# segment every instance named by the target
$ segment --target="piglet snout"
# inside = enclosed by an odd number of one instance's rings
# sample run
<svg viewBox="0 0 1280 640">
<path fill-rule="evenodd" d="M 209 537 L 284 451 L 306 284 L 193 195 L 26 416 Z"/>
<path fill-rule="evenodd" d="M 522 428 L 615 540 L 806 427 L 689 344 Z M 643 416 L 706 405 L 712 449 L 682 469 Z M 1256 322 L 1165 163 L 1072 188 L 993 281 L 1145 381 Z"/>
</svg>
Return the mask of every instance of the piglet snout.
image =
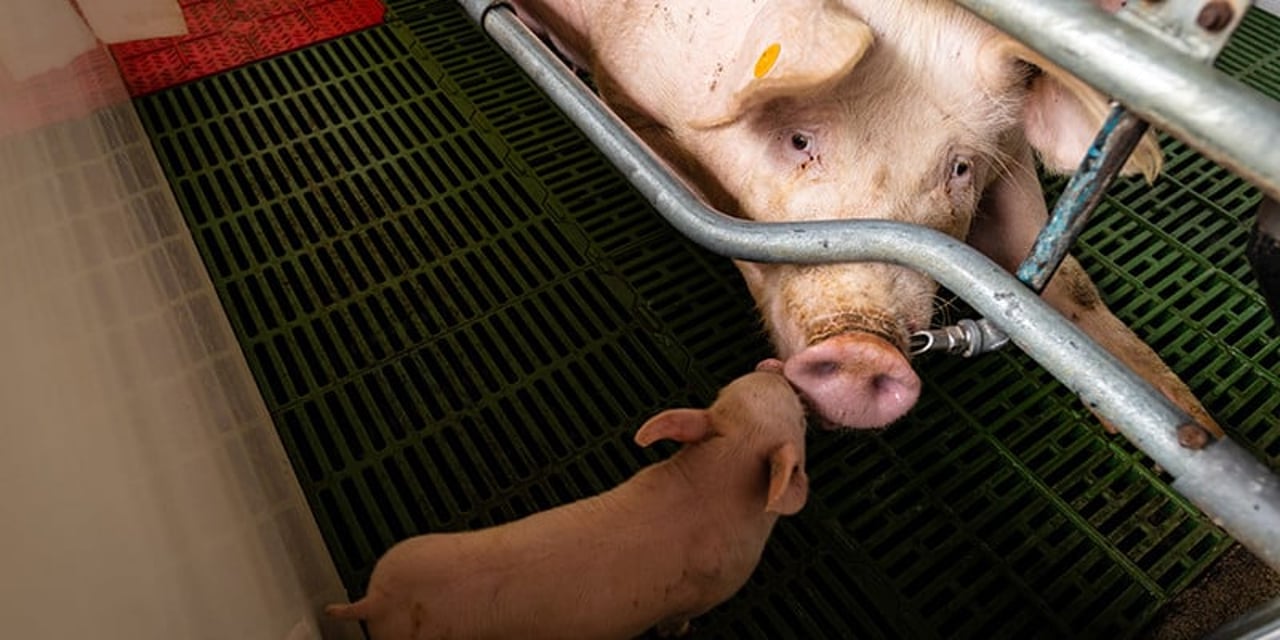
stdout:
<svg viewBox="0 0 1280 640">
<path fill-rule="evenodd" d="M 782 361 L 775 358 L 770 358 L 763 360 L 756 365 L 756 371 L 764 371 L 782 374 L 784 371 L 784 364 Z"/>
<path fill-rule="evenodd" d="M 853 332 L 835 336 L 811 346 L 788 360 L 784 367 L 784 374 L 809 402 L 822 419 L 833 427 L 876 428 L 886 426 L 903 416 L 918 400 L 921 383 L 902 352 L 882 338 L 867 333 Z"/>
</svg>

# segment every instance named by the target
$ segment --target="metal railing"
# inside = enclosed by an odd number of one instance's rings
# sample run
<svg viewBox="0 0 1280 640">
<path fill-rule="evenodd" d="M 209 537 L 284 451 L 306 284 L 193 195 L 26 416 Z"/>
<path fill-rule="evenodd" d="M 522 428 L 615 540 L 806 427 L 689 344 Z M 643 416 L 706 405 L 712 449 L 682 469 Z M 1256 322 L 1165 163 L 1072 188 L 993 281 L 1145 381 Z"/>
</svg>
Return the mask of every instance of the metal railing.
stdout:
<svg viewBox="0 0 1280 640">
<path fill-rule="evenodd" d="M 743 221 L 709 208 L 652 153 L 650 149 L 567 68 L 509 9 L 492 0 L 459 0 L 464 9 L 676 229 L 711 252 L 743 260 L 776 263 L 886 262 L 906 266 L 928 274 L 994 323 L 1015 343 L 1175 478 L 1173 486 L 1272 568 L 1280 570 L 1280 479 L 1244 449 L 1225 437 L 1198 449 L 1179 443 L 1179 430 L 1195 421 L 1038 297 L 1034 291 L 975 249 L 943 233 L 911 224 L 870 220 L 781 223 Z M 977 6 L 1045 4 L 1076 9 L 1084 1 L 986 2 L 960 0 L 963 4 Z M 1279 185 L 1280 168 L 1275 157 L 1256 163 L 1258 174 Z M 1280 118 L 1265 119 L 1274 134 L 1280 135 Z M 1224 136 L 1219 139 L 1230 146 L 1240 136 Z M 1255 101 L 1241 108 L 1263 110 Z M 1269 145 L 1280 149 L 1280 140 Z"/>
<path fill-rule="evenodd" d="M 1130 0 L 1129 7 L 1113 15 L 1084 0 L 954 0 L 1117 101 L 1158 128 L 1174 136 L 1258 186 L 1275 199 L 1280 197 L 1280 104 L 1208 65 L 1251 3 L 1245 0 L 1161 0 Z M 1210 7 L 1218 7 L 1218 24 L 1203 14 Z M 1207 30 L 1201 22 L 1217 29 Z"/>
</svg>

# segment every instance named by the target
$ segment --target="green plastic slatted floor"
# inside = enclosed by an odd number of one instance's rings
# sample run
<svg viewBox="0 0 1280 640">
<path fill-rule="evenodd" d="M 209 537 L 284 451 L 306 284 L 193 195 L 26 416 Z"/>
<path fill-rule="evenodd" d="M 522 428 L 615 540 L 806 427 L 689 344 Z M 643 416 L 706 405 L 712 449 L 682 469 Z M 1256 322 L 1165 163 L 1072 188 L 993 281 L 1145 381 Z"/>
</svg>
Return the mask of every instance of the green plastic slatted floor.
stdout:
<svg viewBox="0 0 1280 640">
<path fill-rule="evenodd" d="M 663 407 L 705 403 L 719 386 L 769 353 L 745 290 L 728 261 L 705 253 L 673 233 L 450 1 L 396 4 L 386 25 L 147 97 L 137 103 L 348 590 L 360 596 L 376 557 L 397 540 L 417 533 L 488 526 L 600 491 L 671 450 L 638 451 L 630 437 L 644 418 Z M 1153 465 L 1119 437 L 1107 436 L 1071 395 L 1030 360 L 1011 350 L 971 361 L 931 358 L 920 364 L 927 391 L 911 416 L 885 434 L 812 434 L 809 465 L 814 493 L 804 512 L 779 526 L 758 572 L 740 595 L 696 622 L 697 638 L 991 638 L 1132 636 L 1232 542 L 1169 489 Z M 1153 189 L 1137 183 L 1119 184 L 1077 251 L 1117 313 L 1158 349 L 1240 441 L 1275 465 L 1280 461 L 1280 344 L 1241 254 L 1257 192 L 1174 141 L 1167 141 L 1168 173 Z M 1274 51 L 1280 20 L 1254 12 L 1220 66 L 1275 95 L 1280 94 L 1280 56 Z"/>
</svg>

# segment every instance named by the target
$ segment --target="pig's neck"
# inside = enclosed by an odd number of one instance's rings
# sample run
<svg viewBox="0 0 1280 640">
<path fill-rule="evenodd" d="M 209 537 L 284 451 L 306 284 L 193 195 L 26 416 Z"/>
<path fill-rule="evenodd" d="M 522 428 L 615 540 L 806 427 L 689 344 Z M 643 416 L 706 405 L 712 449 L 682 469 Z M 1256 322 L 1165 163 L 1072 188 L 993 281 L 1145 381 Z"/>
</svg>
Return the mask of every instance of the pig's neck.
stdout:
<svg viewBox="0 0 1280 640">
<path fill-rule="evenodd" d="M 765 510 L 769 482 L 767 465 L 762 462 L 755 464 L 757 456 L 753 452 L 742 450 L 729 441 L 719 438 L 707 442 L 687 446 L 663 463 L 669 473 L 678 478 L 673 482 L 684 484 L 689 491 L 699 496 L 708 509 L 719 516 L 754 522 L 765 528 L 772 527 L 778 516 Z"/>
</svg>

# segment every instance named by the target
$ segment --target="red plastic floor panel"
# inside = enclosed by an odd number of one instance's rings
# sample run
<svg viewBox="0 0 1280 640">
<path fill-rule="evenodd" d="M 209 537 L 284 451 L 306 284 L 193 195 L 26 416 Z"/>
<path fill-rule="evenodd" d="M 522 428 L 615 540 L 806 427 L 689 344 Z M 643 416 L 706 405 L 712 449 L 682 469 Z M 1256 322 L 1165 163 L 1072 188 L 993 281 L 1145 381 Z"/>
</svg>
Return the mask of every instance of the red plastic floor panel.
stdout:
<svg viewBox="0 0 1280 640">
<path fill-rule="evenodd" d="M 136 41 L 110 46 L 131 94 L 139 96 L 223 71 L 381 23 L 386 12 L 381 0 L 181 0 L 189 30 L 186 36 Z"/>
</svg>

